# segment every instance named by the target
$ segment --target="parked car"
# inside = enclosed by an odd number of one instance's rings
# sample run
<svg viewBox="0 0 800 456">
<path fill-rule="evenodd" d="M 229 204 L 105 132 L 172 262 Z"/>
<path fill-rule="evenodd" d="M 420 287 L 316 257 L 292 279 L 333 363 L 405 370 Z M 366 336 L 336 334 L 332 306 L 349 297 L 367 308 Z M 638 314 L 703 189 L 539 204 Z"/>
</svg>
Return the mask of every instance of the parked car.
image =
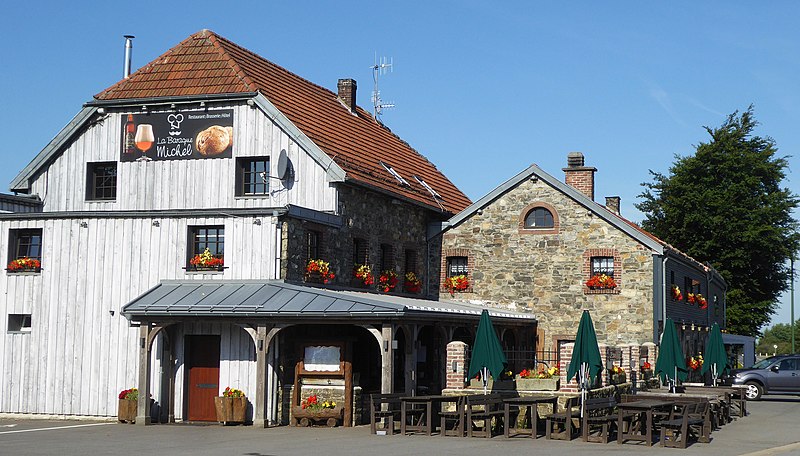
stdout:
<svg viewBox="0 0 800 456">
<path fill-rule="evenodd" d="M 770 357 L 760 361 L 748 368 L 732 370 L 727 382 L 735 385 L 747 385 L 746 395 L 748 400 L 759 400 L 763 394 L 800 394 L 800 353 L 790 355 L 781 355 Z"/>
</svg>

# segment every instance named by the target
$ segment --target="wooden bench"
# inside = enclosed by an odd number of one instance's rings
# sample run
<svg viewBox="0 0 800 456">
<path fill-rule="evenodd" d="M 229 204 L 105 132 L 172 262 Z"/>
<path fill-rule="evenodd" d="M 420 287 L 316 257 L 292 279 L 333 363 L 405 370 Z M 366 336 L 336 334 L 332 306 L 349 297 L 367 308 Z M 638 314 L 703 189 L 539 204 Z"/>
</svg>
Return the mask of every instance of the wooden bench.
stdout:
<svg viewBox="0 0 800 456">
<path fill-rule="evenodd" d="M 580 404 L 580 397 L 569 397 L 566 402 L 564 411 L 552 414 L 546 418 L 546 437 L 549 441 L 550 439 L 567 440 L 572 440 L 577 434 L 578 430 L 574 424 L 573 419 L 580 419 L 580 411 L 578 408 Z"/>
<path fill-rule="evenodd" d="M 387 435 L 392 435 L 395 429 L 394 422 L 400 420 L 401 408 L 402 404 L 400 398 L 403 394 L 370 394 L 370 432 L 377 435 L 377 431 L 385 431 Z M 381 421 L 383 421 L 383 425 L 381 427 Z"/>
<path fill-rule="evenodd" d="M 492 423 L 493 419 L 501 422 L 504 415 L 504 409 L 503 396 L 498 394 L 480 394 L 466 397 L 466 424 L 468 437 L 478 436 L 488 438 L 492 438 Z"/>
<path fill-rule="evenodd" d="M 694 433 L 698 441 L 710 441 L 710 427 L 707 423 L 707 415 L 709 404 L 707 401 L 698 401 L 685 403 L 677 404 L 667 420 L 663 420 L 660 424 L 661 429 L 660 434 L 660 440 L 661 446 L 681 448 L 686 448 L 690 435 Z"/>
<path fill-rule="evenodd" d="M 597 398 L 587 399 L 583 404 L 583 416 L 581 428 L 582 437 L 584 442 L 597 442 L 608 443 L 611 439 L 611 433 L 617 422 L 618 416 L 616 412 L 617 401 L 612 397 Z M 592 429 L 599 426 L 599 433 L 596 437 L 592 435 Z"/>
<path fill-rule="evenodd" d="M 458 398 L 454 405 L 454 410 L 443 410 L 439 413 L 440 419 L 440 436 L 454 435 L 453 436 L 463 437 L 465 432 L 465 410 L 466 396 Z M 448 428 L 452 428 L 452 431 L 448 431 Z"/>
</svg>

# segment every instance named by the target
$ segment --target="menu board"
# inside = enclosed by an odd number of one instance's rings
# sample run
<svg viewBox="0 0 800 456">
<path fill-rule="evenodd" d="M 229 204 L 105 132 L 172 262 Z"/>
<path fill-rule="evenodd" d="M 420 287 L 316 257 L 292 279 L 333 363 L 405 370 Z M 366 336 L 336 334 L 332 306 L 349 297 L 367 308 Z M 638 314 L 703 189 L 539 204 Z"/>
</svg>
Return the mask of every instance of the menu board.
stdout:
<svg viewBox="0 0 800 456">
<path fill-rule="evenodd" d="M 306 346 L 304 352 L 304 366 L 305 370 L 310 371 L 335 372 L 340 370 L 340 347 L 336 346 Z"/>
<path fill-rule="evenodd" d="M 122 116 L 121 123 L 122 136 L 120 158 L 121 162 L 195 159 L 232 158 L 234 137 L 233 124 L 233 109 L 217 110 L 136 114 L 126 114 Z"/>
</svg>

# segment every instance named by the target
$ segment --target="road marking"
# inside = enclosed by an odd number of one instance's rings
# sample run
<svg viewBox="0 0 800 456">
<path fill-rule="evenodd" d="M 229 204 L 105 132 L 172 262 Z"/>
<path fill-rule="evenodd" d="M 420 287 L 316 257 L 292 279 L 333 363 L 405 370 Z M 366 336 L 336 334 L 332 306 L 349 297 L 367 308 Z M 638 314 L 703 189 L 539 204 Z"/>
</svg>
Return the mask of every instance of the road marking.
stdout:
<svg viewBox="0 0 800 456">
<path fill-rule="evenodd" d="M 743 456 L 768 456 L 782 454 L 786 453 L 790 451 L 800 449 L 800 442 L 796 442 L 798 443 L 794 443 L 778 447 L 771 448 L 750 453 Z"/>
<path fill-rule="evenodd" d="M 45 428 L 27 429 L 22 430 L 4 431 L 0 431 L 0 434 L 22 433 L 31 432 L 53 430 L 65 429 L 81 427 L 100 426 L 112 424 L 117 424 L 115 423 L 94 423 L 92 424 L 86 424 L 66 426 L 49 427 Z"/>
</svg>

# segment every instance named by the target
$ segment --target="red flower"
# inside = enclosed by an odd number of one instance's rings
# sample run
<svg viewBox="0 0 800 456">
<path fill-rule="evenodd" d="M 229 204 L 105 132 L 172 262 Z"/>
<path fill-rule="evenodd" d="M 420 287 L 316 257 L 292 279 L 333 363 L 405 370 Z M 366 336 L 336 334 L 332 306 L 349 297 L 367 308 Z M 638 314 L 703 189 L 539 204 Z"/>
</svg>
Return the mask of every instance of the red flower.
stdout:
<svg viewBox="0 0 800 456">
<path fill-rule="evenodd" d="M 397 274 L 392 270 L 387 270 L 382 272 L 379 278 L 379 282 L 378 287 L 381 292 L 387 293 L 393 290 L 397 286 L 398 282 Z"/>
<path fill-rule="evenodd" d="M 612 277 L 605 274 L 597 274 L 593 276 L 585 283 L 588 288 L 593 289 L 613 289 L 617 287 L 616 283 Z"/>
<path fill-rule="evenodd" d="M 463 291 L 468 289 L 470 285 L 470 282 L 466 275 L 459 275 L 446 278 L 444 284 L 444 288 L 448 290 L 452 296 L 456 291 Z"/>
<path fill-rule="evenodd" d="M 27 257 L 24 257 L 13 260 L 8 264 L 7 269 L 10 272 L 17 272 L 23 270 L 36 270 L 40 269 L 41 265 L 39 260 Z"/>
</svg>

